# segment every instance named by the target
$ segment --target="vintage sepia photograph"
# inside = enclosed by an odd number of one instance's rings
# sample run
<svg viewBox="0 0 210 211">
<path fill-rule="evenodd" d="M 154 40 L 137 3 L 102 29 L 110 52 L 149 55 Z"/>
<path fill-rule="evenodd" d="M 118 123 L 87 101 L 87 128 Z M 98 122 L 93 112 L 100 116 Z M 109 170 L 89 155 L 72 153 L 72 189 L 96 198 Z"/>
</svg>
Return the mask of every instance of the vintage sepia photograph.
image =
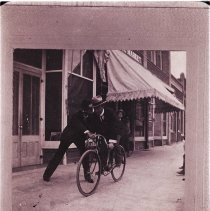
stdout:
<svg viewBox="0 0 210 211">
<path fill-rule="evenodd" d="M 209 180 L 209 155 L 208 96 L 209 44 L 208 5 L 201 2 L 112 2 L 39 2 L 28 1 L 24 2 L 8 2 L 1 6 L 2 31 L 1 66 L 1 189 L 1 210 L 10 211 L 22 211 L 35 210 L 39 211 L 58 210 L 127 211 L 158 211 L 208 211 L 210 207 Z"/>
</svg>

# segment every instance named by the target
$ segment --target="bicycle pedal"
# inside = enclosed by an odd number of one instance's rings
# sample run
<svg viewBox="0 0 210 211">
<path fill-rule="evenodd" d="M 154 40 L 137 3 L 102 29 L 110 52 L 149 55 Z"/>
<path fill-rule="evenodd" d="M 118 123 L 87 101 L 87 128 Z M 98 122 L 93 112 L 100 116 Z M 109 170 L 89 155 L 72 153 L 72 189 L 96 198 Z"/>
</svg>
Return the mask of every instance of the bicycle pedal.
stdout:
<svg viewBox="0 0 210 211">
<path fill-rule="evenodd" d="M 109 173 L 109 171 L 104 171 L 102 174 L 105 176 L 107 176 Z"/>
</svg>

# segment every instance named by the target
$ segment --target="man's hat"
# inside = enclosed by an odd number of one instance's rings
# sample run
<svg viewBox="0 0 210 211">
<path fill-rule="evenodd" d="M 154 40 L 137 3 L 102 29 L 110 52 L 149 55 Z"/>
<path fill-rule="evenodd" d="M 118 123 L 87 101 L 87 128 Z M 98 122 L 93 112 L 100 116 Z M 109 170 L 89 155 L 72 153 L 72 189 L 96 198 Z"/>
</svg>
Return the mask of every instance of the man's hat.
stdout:
<svg viewBox="0 0 210 211">
<path fill-rule="evenodd" d="M 92 103 L 93 107 L 97 107 L 107 102 L 105 101 L 104 101 L 102 97 L 99 95 L 96 96 L 92 98 Z"/>
<path fill-rule="evenodd" d="M 88 110 L 92 108 L 93 106 L 91 100 L 83 100 L 81 104 L 82 109 L 84 110 Z"/>
</svg>

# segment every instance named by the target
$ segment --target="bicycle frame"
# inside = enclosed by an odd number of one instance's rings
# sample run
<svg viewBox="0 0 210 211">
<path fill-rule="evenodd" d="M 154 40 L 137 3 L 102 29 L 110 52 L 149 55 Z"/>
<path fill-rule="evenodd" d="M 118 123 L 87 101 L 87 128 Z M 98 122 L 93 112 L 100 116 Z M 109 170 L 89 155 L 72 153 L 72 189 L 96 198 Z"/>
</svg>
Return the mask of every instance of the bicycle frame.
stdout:
<svg viewBox="0 0 210 211">
<path fill-rule="evenodd" d="M 106 166 L 108 166 L 110 159 L 110 155 L 113 149 L 110 149 L 109 147 L 109 143 L 107 143 L 106 139 L 103 135 L 97 134 L 94 138 L 90 138 L 86 140 L 86 148 L 89 149 L 95 150 L 97 154 L 98 154 L 100 159 L 101 159 L 99 151 L 100 151 L 100 142 L 101 140 L 106 147 L 107 151 L 106 163 Z M 113 168 L 113 167 L 112 165 L 108 172 L 110 172 Z M 107 173 L 108 174 L 103 174 L 105 175 L 109 174 Z"/>
<path fill-rule="evenodd" d="M 77 171 L 76 175 L 77 185 L 78 188 L 80 193 L 85 196 L 88 196 L 94 193 L 99 183 L 101 174 L 105 176 L 109 174 L 111 174 L 114 181 L 117 182 L 121 179 L 124 173 L 125 169 L 126 161 L 125 152 L 123 147 L 119 145 L 119 149 L 122 156 L 122 161 L 120 164 L 116 164 L 116 158 L 113 156 L 112 158 L 112 151 L 114 156 L 114 150 L 113 150 L 115 146 L 111 149 L 110 146 L 107 142 L 105 137 L 101 135 L 97 134 L 94 138 L 86 140 L 86 145 L 87 149 L 83 154 L 80 159 L 77 167 Z M 87 161 L 88 158 L 89 166 L 89 170 L 88 175 L 91 177 L 85 177 L 84 169 L 82 165 L 85 164 L 82 162 Z M 101 156 L 101 152 L 104 148 L 105 147 L 107 151 L 106 157 L 104 157 L 104 162 L 102 165 L 101 161 L 102 157 Z M 102 167 L 106 167 L 104 168 L 102 170 Z M 108 165 L 111 164 L 110 166 Z"/>
</svg>

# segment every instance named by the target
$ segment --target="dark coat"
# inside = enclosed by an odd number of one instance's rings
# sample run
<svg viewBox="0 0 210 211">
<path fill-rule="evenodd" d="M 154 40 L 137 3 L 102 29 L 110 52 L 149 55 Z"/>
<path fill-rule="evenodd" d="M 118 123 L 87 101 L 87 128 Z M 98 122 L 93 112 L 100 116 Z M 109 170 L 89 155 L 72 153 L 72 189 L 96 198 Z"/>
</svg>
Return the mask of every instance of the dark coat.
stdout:
<svg viewBox="0 0 210 211">
<path fill-rule="evenodd" d="M 124 136 L 128 137 L 130 134 L 130 122 L 128 118 L 127 117 L 125 118 L 121 118 L 123 119 L 119 120 L 119 127 L 120 135 L 123 137 Z"/>
<path fill-rule="evenodd" d="M 81 110 L 73 115 L 70 121 L 61 134 L 61 139 L 59 147 L 54 155 L 52 159 L 49 163 L 45 171 L 43 176 L 44 180 L 48 180 L 48 182 L 50 178 L 61 161 L 65 153 L 68 149 L 68 148 L 71 143 L 75 143 L 81 155 L 85 152 L 85 142 L 86 136 L 84 133 L 87 129 L 87 123 L 86 121 Z M 89 170 L 88 162 L 84 162 L 83 165 L 85 173 Z"/>
<path fill-rule="evenodd" d="M 65 141 L 70 143 L 75 142 L 73 143 L 77 142 L 77 143 L 82 141 L 86 138 L 86 134 L 85 136 L 84 132 L 89 129 L 87 129 L 87 120 L 88 119 L 84 118 L 82 111 L 79 111 L 73 115 L 68 124 L 63 131 L 61 135 L 61 141 Z"/>
<path fill-rule="evenodd" d="M 101 121 L 99 117 L 94 113 L 94 114 L 90 116 L 89 121 L 90 130 L 93 132 L 95 132 L 104 136 L 107 140 L 112 139 L 113 139 L 117 140 L 117 136 L 119 133 L 118 121 L 116 115 L 113 110 L 112 110 L 108 108 L 104 108 L 104 119 Z"/>
</svg>

